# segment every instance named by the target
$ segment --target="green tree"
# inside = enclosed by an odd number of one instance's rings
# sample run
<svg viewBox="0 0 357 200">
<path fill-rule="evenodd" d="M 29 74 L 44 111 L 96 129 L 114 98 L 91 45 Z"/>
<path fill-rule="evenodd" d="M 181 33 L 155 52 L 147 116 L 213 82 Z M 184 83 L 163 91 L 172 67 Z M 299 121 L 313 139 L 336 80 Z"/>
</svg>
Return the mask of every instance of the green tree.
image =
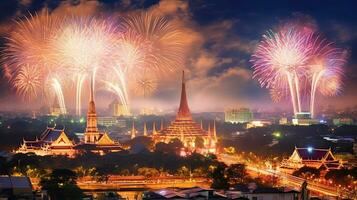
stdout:
<svg viewBox="0 0 357 200">
<path fill-rule="evenodd" d="M 237 185 L 235 184 L 243 183 L 246 177 L 247 177 L 247 173 L 244 164 L 233 164 L 228 167 L 227 167 L 226 171 L 226 175 L 228 179 L 229 184 L 232 186 Z"/>
<path fill-rule="evenodd" d="M 40 183 L 42 190 L 46 190 L 51 199 L 56 200 L 74 200 L 81 199 L 83 195 L 83 193 L 81 189 L 76 185 L 77 176 L 76 176 L 75 172 L 72 171 L 68 169 L 54 169 L 48 176 L 41 178 L 41 179 Z"/>
<path fill-rule="evenodd" d="M 216 167 L 215 165 L 211 171 L 210 170 L 209 176 L 212 180 L 212 182 L 211 187 L 215 189 L 228 189 L 229 187 L 229 183 L 227 177 L 225 173 L 226 169 L 227 166 L 223 163 L 219 163 Z"/>
<path fill-rule="evenodd" d="M 320 176 L 320 171 L 318 169 L 311 167 L 309 167 L 305 166 L 293 172 L 293 175 L 296 176 L 301 177 L 306 179 L 319 178 Z"/>
<path fill-rule="evenodd" d="M 160 172 L 157 169 L 153 168 L 145 167 L 141 167 L 143 168 L 139 168 L 138 171 L 138 175 L 140 175 L 144 176 L 148 178 L 152 177 L 159 176 Z"/>
</svg>

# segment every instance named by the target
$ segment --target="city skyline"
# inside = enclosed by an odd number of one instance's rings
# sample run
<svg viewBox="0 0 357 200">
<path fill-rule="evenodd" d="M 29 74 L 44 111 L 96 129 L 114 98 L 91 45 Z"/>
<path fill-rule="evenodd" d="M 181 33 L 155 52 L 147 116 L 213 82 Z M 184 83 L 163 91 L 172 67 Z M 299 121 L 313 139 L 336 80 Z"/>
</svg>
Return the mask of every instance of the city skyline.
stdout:
<svg viewBox="0 0 357 200">
<path fill-rule="evenodd" d="M 269 91 L 259 86 L 259 82 L 253 78 L 252 63 L 249 61 L 263 35 L 267 30 L 275 28 L 286 22 L 296 21 L 316 28 L 319 33 L 340 48 L 345 49 L 349 54 L 345 68 L 345 76 L 343 80 L 342 92 L 337 97 L 317 97 L 320 106 L 327 107 L 331 105 L 337 108 L 354 107 L 357 97 L 355 93 L 356 61 L 355 57 L 356 39 L 354 21 L 357 17 L 351 10 L 353 1 L 346 1 L 336 5 L 332 1 L 323 4 L 316 2 L 312 3 L 307 1 L 296 4 L 288 4 L 281 1 L 274 1 L 270 3 L 263 3 L 260 8 L 255 7 L 253 2 L 224 2 L 206 1 L 202 2 L 172 1 L 57 1 L 16 1 L 12 2 L 3 2 L 1 6 L 8 9 L 0 16 L 2 28 L 0 33 L 3 39 L 9 31 L 14 29 L 14 19 L 23 18 L 28 12 L 32 14 L 41 13 L 45 9 L 49 10 L 50 15 L 59 14 L 60 16 L 72 14 L 82 16 L 101 16 L 110 17 L 144 11 L 154 10 L 183 27 L 185 39 L 189 43 L 183 65 L 172 73 L 164 74 L 157 83 L 157 88 L 152 95 L 144 96 L 134 94 L 134 89 L 129 87 L 130 98 L 130 107 L 138 110 L 143 107 L 154 107 L 165 110 L 174 110 L 177 106 L 179 86 L 177 82 L 180 78 L 181 69 L 185 69 L 188 75 L 187 89 L 189 94 L 190 106 L 193 112 L 201 112 L 222 111 L 227 108 L 234 107 L 248 107 L 256 109 L 273 110 L 280 107 L 283 112 L 292 112 L 290 102 L 286 100 L 274 104 L 269 95 Z M 2 70 L 1 83 L 1 101 L 0 108 L 5 111 L 14 109 L 31 110 L 37 109 L 44 103 L 39 99 L 29 102 L 24 101 L 17 95 L 4 76 L 4 70 Z M 99 108 L 106 108 L 116 96 L 99 88 L 96 93 L 96 99 Z M 75 109 L 74 100 L 67 96 L 65 100 L 68 108 Z M 83 100 L 88 94 L 88 90 L 83 89 Z M 314 8 L 323 6 L 327 8 L 315 11 Z M 86 101 L 82 101 L 82 105 L 86 105 Z M 285 10 L 282 12 L 274 12 L 278 10 Z M 87 109 L 83 106 L 83 110 Z"/>
</svg>

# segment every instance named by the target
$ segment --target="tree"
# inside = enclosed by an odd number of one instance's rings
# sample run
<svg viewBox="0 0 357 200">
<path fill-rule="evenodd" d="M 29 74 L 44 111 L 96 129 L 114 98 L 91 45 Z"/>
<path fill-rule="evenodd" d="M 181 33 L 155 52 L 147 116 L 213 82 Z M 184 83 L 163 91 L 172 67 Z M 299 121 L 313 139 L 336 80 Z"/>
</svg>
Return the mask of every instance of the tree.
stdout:
<svg viewBox="0 0 357 200">
<path fill-rule="evenodd" d="M 179 155 L 180 152 L 183 147 L 184 147 L 182 143 L 179 139 L 176 138 L 172 140 L 167 144 L 162 142 L 157 143 L 155 146 L 155 151 L 158 152 L 164 153 L 173 154 Z"/>
<path fill-rule="evenodd" d="M 293 175 L 296 176 L 301 177 L 306 179 L 319 178 L 320 176 L 320 171 L 318 169 L 311 167 L 309 167 L 305 166 L 293 172 Z"/>
<path fill-rule="evenodd" d="M 10 173 L 9 165 L 5 157 L 0 157 L 0 175 L 9 175 Z"/>
<path fill-rule="evenodd" d="M 227 167 L 226 171 L 226 175 L 228 179 L 229 184 L 232 186 L 237 185 L 235 184 L 243 183 L 246 177 L 247 177 L 247 173 L 244 164 L 233 164 L 228 167 Z"/>
<path fill-rule="evenodd" d="M 177 175 L 181 176 L 182 177 L 189 177 L 190 175 L 190 170 L 185 166 L 180 167 L 177 171 Z"/>
<path fill-rule="evenodd" d="M 72 171 L 68 169 L 54 169 L 51 174 L 50 174 L 46 177 L 41 178 L 40 184 L 42 189 L 42 190 L 46 190 L 51 199 L 56 200 L 74 200 L 81 199 L 83 195 L 83 193 L 81 189 L 76 185 L 77 176 L 76 176 L 75 172 Z"/>
<path fill-rule="evenodd" d="M 145 167 L 141 167 L 143 168 L 139 168 L 138 171 L 138 175 L 140 175 L 144 176 L 148 178 L 152 177 L 159 176 L 160 172 L 157 169 L 153 168 Z"/>
<path fill-rule="evenodd" d="M 226 169 L 227 166 L 223 163 L 219 163 L 217 166 L 211 167 L 213 168 L 209 174 L 209 176 L 212 180 L 213 181 L 211 185 L 212 188 L 217 189 L 228 189 L 229 187 L 228 179 L 227 178 L 225 173 Z"/>
</svg>

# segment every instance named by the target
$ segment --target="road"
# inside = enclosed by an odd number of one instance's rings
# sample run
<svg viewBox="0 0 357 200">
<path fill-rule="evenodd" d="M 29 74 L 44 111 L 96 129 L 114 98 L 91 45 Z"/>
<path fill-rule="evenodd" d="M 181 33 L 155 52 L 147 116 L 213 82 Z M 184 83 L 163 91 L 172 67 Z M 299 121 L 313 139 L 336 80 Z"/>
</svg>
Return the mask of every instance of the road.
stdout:
<svg viewBox="0 0 357 200">
<path fill-rule="evenodd" d="M 300 190 L 302 184 L 305 180 L 305 179 L 288 174 L 275 170 L 254 166 L 253 164 L 249 164 L 245 163 L 247 171 L 256 175 L 264 175 L 276 177 L 280 184 L 293 188 L 297 190 Z M 311 181 L 307 181 L 308 185 L 307 188 L 311 191 L 318 194 L 323 195 L 337 197 L 346 197 L 351 195 L 338 189 L 338 187 L 334 187 L 315 182 Z M 219 156 L 219 160 L 229 165 L 234 163 L 238 163 L 238 162 L 242 163 L 242 159 L 236 156 L 226 155 L 227 154 L 223 154 Z"/>
<path fill-rule="evenodd" d="M 113 175 L 108 177 L 107 181 L 98 181 L 90 177 L 79 178 L 77 181 L 77 185 L 84 190 L 111 190 L 144 189 L 159 189 L 173 187 L 185 188 L 198 186 L 199 187 L 204 187 L 209 188 L 210 184 L 207 178 L 195 178 L 169 177 L 153 177 L 149 178 L 142 176 L 117 176 Z M 38 188 L 38 181 L 40 180 L 35 179 L 31 179 L 32 185 L 33 183 L 34 188 Z"/>
</svg>

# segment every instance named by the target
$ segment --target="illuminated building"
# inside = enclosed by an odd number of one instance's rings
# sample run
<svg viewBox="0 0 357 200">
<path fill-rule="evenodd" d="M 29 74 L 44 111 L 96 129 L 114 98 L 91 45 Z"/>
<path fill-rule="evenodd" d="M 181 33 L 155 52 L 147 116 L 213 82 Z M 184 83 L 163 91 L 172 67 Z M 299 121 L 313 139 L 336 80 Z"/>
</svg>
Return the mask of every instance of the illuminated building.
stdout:
<svg viewBox="0 0 357 200">
<path fill-rule="evenodd" d="M 269 121 L 257 120 L 253 120 L 255 121 L 248 122 L 246 127 L 249 129 L 249 128 L 264 127 L 268 125 L 271 125 L 271 122 Z"/>
<path fill-rule="evenodd" d="M 353 119 L 349 118 L 335 118 L 337 119 L 333 119 L 333 123 L 335 126 L 348 125 L 353 125 Z"/>
<path fill-rule="evenodd" d="M 42 155 L 40 156 L 49 155 L 64 155 L 72 157 L 76 154 L 75 145 L 75 143 L 69 139 L 69 138 L 62 128 L 61 130 L 58 129 L 47 127 L 45 131 L 40 135 L 40 137 L 33 141 L 29 141 L 23 140 L 23 142 L 19 148 L 19 149 L 14 152 L 19 153 L 34 153 L 37 155 Z"/>
<path fill-rule="evenodd" d="M 247 108 L 242 108 L 238 109 L 230 109 L 225 111 L 225 122 L 236 123 L 245 123 L 249 122 L 253 120 L 253 113 Z"/>
<path fill-rule="evenodd" d="M 83 151 L 89 151 L 103 155 L 108 152 L 116 152 L 122 150 L 121 146 L 116 142 L 111 139 L 107 133 L 100 133 L 97 127 L 97 119 L 92 87 L 91 85 L 89 106 L 87 116 L 87 124 L 86 129 L 84 135 L 84 141 L 78 144 L 70 140 L 64 130 L 60 130 L 52 128 L 48 128 L 41 134 L 40 138 L 33 141 L 23 141 L 23 143 L 17 151 L 16 149 L 16 153 L 27 153 L 31 152 L 41 156 L 48 155 L 65 155 L 70 157 L 74 157 L 77 153 L 81 153 Z"/>
<path fill-rule="evenodd" d="M 311 147 L 305 148 L 297 148 L 295 147 L 294 151 L 290 157 L 288 159 L 284 159 L 282 162 L 280 169 L 288 171 L 293 171 L 300 168 L 305 166 L 310 167 L 314 167 L 312 168 L 327 170 L 336 169 L 340 169 L 343 165 L 342 161 L 341 160 L 337 160 L 332 153 L 331 149 L 316 149 Z"/>
<path fill-rule="evenodd" d="M 280 125 L 284 125 L 288 124 L 288 119 L 285 117 L 283 117 L 279 119 L 279 123 Z"/>
<path fill-rule="evenodd" d="M 149 108 L 145 107 L 147 108 L 142 108 L 140 111 L 140 115 L 158 115 L 158 110 L 154 108 Z"/>
<path fill-rule="evenodd" d="M 98 122 L 98 125 L 108 127 L 117 126 L 115 127 L 125 128 L 126 126 L 126 121 L 125 119 L 121 119 L 117 117 L 99 117 L 97 118 Z"/>
<path fill-rule="evenodd" d="M 186 149 L 190 151 L 197 151 L 203 153 L 216 153 L 216 147 L 217 139 L 215 123 L 214 122 L 213 128 L 207 131 L 202 129 L 200 124 L 197 123 L 192 120 L 191 112 L 190 112 L 187 100 L 186 91 L 185 80 L 183 71 L 182 79 L 182 83 L 180 103 L 177 115 L 175 120 L 167 127 L 160 130 L 156 135 L 152 134 L 151 136 L 155 142 L 163 142 L 168 143 L 174 139 L 179 139 L 183 144 Z M 201 140 L 203 144 L 196 145 L 197 140 Z"/>
<path fill-rule="evenodd" d="M 293 125 L 297 125 L 306 126 L 314 124 L 318 124 L 320 122 L 316 119 L 312 119 L 311 117 L 311 113 L 307 112 L 298 112 L 300 113 L 296 113 L 295 117 L 292 119 L 292 123 Z"/>
<path fill-rule="evenodd" d="M 95 104 L 93 94 L 94 94 L 93 90 L 93 86 L 91 85 L 89 105 L 87 115 L 87 124 L 86 129 L 84 135 L 84 140 L 81 144 L 76 147 L 79 149 L 84 149 L 89 150 L 95 153 L 104 154 L 108 152 L 117 152 L 121 150 L 120 144 L 116 142 L 111 139 L 107 133 L 100 133 L 97 127 L 97 118 Z"/>
<path fill-rule="evenodd" d="M 50 115 L 53 116 L 58 116 L 62 114 L 61 111 L 61 109 L 58 103 L 57 99 L 55 99 L 53 104 L 50 108 Z"/>
<path fill-rule="evenodd" d="M 112 116 L 117 116 L 115 117 L 122 116 L 130 116 L 130 114 L 127 110 L 124 105 L 120 103 L 116 98 L 112 103 L 109 104 L 109 111 Z"/>
</svg>

